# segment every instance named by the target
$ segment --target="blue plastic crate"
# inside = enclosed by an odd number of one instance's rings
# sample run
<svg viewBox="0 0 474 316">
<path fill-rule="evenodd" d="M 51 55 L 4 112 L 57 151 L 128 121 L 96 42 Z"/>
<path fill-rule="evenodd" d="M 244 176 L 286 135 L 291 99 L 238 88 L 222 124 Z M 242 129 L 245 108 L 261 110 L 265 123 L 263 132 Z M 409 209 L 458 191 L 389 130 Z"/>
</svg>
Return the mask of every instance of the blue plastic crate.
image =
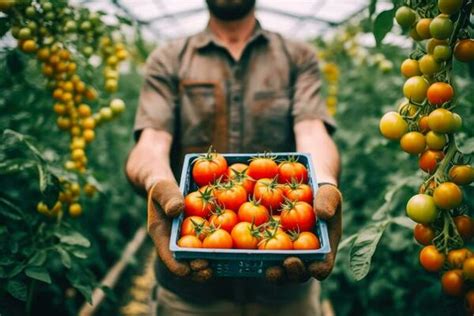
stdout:
<svg viewBox="0 0 474 316">
<path fill-rule="evenodd" d="M 318 260 L 324 260 L 325 256 L 330 252 L 330 247 L 327 228 L 325 221 L 318 219 L 314 231 L 320 239 L 321 248 L 313 250 L 257 250 L 235 249 L 217 249 L 187 248 L 179 247 L 177 244 L 180 234 L 181 224 L 184 218 L 183 213 L 173 220 L 170 241 L 170 248 L 176 259 L 182 260 L 199 258 L 202 259 L 208 259 L 213 269 L 216 276 L 223 277 L 263 277 L 266 268 L 274 265 L 281 264 L 284 259 L 290 256 L 296 256 L 307 262 Z M 180 191 L 185 195 L 198 189 L 192 178 L 192 169 L 194 161 L 200 154 L 188 154 L 185 156 L 180 183 Z M 279 160 L 284 160 L 292 156 L 296 157 L 308 169 L 309 177 L 308 183 L 315 194 L 317 190 L 317 184 L 316 177 L 310 154 L 298 153 L 272 153 Z M 229 165 L 239 162 L 248 163 L 250 158 L 257 156 L 259 154 L 253 153 L 245 154 L 223 154 Z"/>
</svg>

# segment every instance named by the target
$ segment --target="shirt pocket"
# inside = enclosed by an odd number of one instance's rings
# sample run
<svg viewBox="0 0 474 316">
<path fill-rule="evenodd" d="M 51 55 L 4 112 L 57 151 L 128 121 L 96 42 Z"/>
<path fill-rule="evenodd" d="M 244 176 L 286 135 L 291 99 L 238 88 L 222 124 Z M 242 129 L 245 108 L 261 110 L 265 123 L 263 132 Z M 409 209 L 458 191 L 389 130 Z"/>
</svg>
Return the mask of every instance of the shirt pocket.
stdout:
<svg viewBox="0 0 474 316">
<path fill-rule="evenodd" d="M 264 90 L 255 92 L 253 98 L 250 109 L 250 114 L 253 122 L 252 126 L 256 128 L 249 140 L 252 143 L 248 144 L 256 150 L 287 151 L 293 148 L 294 141 L 292 125 L 291 104 L 290 94 L 288 90 L 283 89 L 281 90 Z"/>
<path fill-rule="evenodd" d="M 183 147 L 204 147 L 209 146 L 212 142 L 216 111 L 216 84 L 213 82 L 185 80 L 180 83 L 180 123 L 181 143 Z"/>
</svg>

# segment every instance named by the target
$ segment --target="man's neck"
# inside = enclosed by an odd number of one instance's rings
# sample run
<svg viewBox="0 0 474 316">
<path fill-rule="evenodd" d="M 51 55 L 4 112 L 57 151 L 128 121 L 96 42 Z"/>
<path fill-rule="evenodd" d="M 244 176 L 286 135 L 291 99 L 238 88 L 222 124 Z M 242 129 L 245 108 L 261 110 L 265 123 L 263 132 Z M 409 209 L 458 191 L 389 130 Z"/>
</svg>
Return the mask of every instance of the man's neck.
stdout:
<svg viewBox="0 0 474 316">
<path fill-rule="evenodd" d="M 251 36 L 257 23 L 253 9 L 247 16 L 239 20 L 233 21 L 226 21 L 220 20 L 211 15 L 209 22 L 209 27 L 212 32 L 228 49 L 231 54 L 237 61 L 240 57 L 247 41 Z"/>
</svg>

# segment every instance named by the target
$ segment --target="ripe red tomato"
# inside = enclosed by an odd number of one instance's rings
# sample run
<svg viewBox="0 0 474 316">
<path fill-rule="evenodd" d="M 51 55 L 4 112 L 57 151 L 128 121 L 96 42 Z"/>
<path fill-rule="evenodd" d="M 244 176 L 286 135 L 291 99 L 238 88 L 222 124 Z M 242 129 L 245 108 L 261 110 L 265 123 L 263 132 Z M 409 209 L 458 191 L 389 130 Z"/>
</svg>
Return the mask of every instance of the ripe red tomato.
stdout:
<svg viewBox="0 0 474 316">
<path fill-rule="evenodd" d="M 180 238 L 177 243 L 179 247 L 188 248 L 202 248 L 202 243 L 200 239 L 193 235 L 185 235 Z"/>
<path fill-rule="evenodd" d="M 205 219 L 199 216 L 189 216 L 191 217 L 186 217 L 183 221 L 181 227 L 181 236 L 192 235 L 197 236 L 201 241 L 205 238 L 207 231 L 209 228 L 209 222 Z"/>
<path fill-rule="evenodd" d="M 422 170 L 431 174 L 432 173 L 436 170 L 438 163 L 442 161 L 444 157 L 444 153 L 441 151 L 427 150 L 420 156 L 419 161 L 419 166 Z"/>
<path fill-rule="evenodd" d="M 281 162 L 278 166 L 278 179 L 279 183 L 289 183 L 293 181 L 301 183 L 307 183 L 308 179 L 308 172 L 305 166 L 301 163 L 291 159 L 286 161 Z"/>
<path fill-rule="evenodd" d="M 459 234 L 464 241 L 470 241 L 474 235 L 474 222 L 472 218 L 468 216 L 464 215 L 460 215 L 453 218 L 456 228 Z"/>
<path fill-rule="evenodd" d="M 456 270 L 451 270 L 446 272 L 442 275 L 441 282 L 444 293 L 451 296 L 461 296 L 463 292 L 463 286 L 464 284 L 462 276 L 462 270 L 458 269 L 454 269 Z"/>
<path fill-rule="evenodd" d="M 242 185 L 232 182 L 227 183 L 223 183 L 217 186 L 214 191 L 214 195 L 218 203 L 225 208 L 235 211 L 237 211 L 242 204 L 247 201 L 247 192 Z"/>
<path fill-rule="evenodd" d="M 472 256 L 472 254 L 470 250 L 466 248 L 463 248 L 459 249 L 454 249 L 449 251 L 448 253 L 447 260 L 451 268 L 456 269 L 462 269 L 464 261 L 468 258 Z"/>
<path fill-rule="evenodd" d="M 441 270 L 445 261 L 445 255 L 439 252 L 434 245 L 428 245 L 430 246 L 425 246 L 421 251 L 419 257 L 420 263 L 425 270 L 432 272 L 436 272 Z"/>
<path fill-rule="evenodd" d="M 283 190 L 279 184 L 273 179 L 265 178 L 257 180 L 256 184 L 254 188 L 254 195 L 255 199 L 261 201 L 259 202 L 271 211 L 271 212 L 279 209 L 284 200 Z"/>
<path fill-rule="evenodd" d="M 298 250 L 307 250 L 318 249 L 321 247 L 320 242 L 318 238 L 314 233 L 310 232 L 302 232 L 297 235 L 297 236 L 293 241 L 293 249 Z"/>
<path fill-rule="evenodd" d="M 186 196 L 184 200 L 185 204 L 184 213 L 186 217 L 193 216 L 199 216 L 206 219 L 213 208 L 213 203 L 212 205 L 213 197 L 209 191 L 202 192 L 198 191 L 195 191 L 190 193 Z"/>
<path fill-rule="evenodd" d="M 237 183 L 242 185 L 249 195 L 252 195 L 254 186 L 255 184 L 255 180 L 248 175 L 248 165 L 241 163 L 235 163 L 228 167 L 226 175 L 226 180 L 231 180 Z"/>
<path fill-rule="evenodd" d="M 423 224 L 418 223 L 415 227 L 414 230 L 414 237 L 418 243 L 425 246 L 431 244 L 435 236 L 435 232 L 434 230 L 431 226 Z"/>
<path fill-rule="evenodd" d="M 270 217 L 269 213 L 267 208 L 258 201 L 253 200 L 243 203 L 238 210 L 238 215 L 239 221 L 244 222 L 253 223 L 256 227 L 268 221 Z"/>
<path fill-rule="evenodd" d="M 451 182 L 445 182 L 440 184 L 434 189 L 433 196 L 434 201 L 436 205 L 440 208 L 449 210 L 458 207 L 462 203 L 463 195 L 461 189 L 455 184 Z"/>
<path fill-rule="evenodd" d="M 312 190 L 310 186 L 306 184 L 296 183 L 298 182 L 293 182 L 288 184 L 282 187 L 286 198 L 292 201 L 301 201 L 306 202 L 311 205 L 313 204 L 313 195 Z"/>
<path fill-rule="evenodd" d="M 263 250 L 289 250 L 293 249 L 293 244 L 288 234 L 280 230 L 276 230 L 269 236 L 267 236 L 259 242 L 258 249 Z"/>
<path fill-rule="evenodd" d="M 234 163 L 227 168 L 226 175 L 226 180 L 230 180 L 235 178 L 236 174 L 242 173 L 247 171 L 249 166 L 247 164 L 241 163 Z"/>
<path fill-rule="evenodd" d="M 226 230 L 217 228 L 219 229 L 211 230 L 210 234 L 204 239 L 203 244 L 203 248 L 227 249 L 229 249 L 233 247 L 233 241 L 231 236 Z"/>
<path fill-rule="evenodd" d="M 256 157 L 251 160 L 248 170 L 248 174 L 252 179 L 258 180 L 264 178 L 273 178 L 277 176 L 278 172 L 278 166 L 272 157 Z"/>
<path fill-rule="evenodd" d="M 209 220 L 210 223 L 215 227 L 217 227 L 225 230 L 229 232 L 231 232 L 233 228 L 238 222 L 238 218 L 235 212 L 229 209 L 225 209 L 217 208 L 211 216 Z"/>
<path fill-rule="evenodd" d="M 445 102 L 449 102 L 453 97 L 454 95 L 454 91 L 451 85 L 447 83 L 441 82 L 436 82 L 432 84 L 431 84 L 427 91 L 427 97 L 429 102 L 433 105 L 439 106 L 445 103 Z"/>
<path fill-rule="evenodd" d="M 202 186 L 213 183 L 217 179 L 223 176 L 227 169 L 227 162 L 223 156 L 217 153 L 209 152 L 201 156 L 196 159 L 193 166 L 192 170 L 192 174 L 194 181 L 199 185 L 197 186 Z"/>
<path fill-rule="evenodd" d="M 233 227 L 231 234 L 235 248 L 242 249 L 256 249 L 258 245 L 260 234 L 258 230 L 251 224 L 247 222 L 241 222 Z"/>
<path fill-rule="evenodd" d="M 281 223 L 282 227 L 286 230 L 305 231 L 311 231 L 315 224 L 316 220 L 316 216 L 314 211 L 310 204 L 300 201 L 295 202 L 287 202 L 283 207 L 281 214 Z"/>
</svg>

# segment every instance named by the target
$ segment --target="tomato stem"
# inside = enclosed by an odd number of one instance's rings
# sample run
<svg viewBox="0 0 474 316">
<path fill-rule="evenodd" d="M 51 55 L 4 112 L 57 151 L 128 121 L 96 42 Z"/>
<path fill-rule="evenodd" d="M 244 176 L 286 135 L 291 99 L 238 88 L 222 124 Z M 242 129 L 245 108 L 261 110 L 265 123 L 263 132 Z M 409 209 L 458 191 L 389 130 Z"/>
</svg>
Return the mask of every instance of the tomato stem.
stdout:
<svg viewBox="0 0 474 316">
<path fill-rule="evenodd" d="M 446 154 L 444 158 L 441 162 L 435 174 L 434 175 L 435 180 L 440 181 L 438 180 L 444 181 L 447 179 L 447 175 L 448 169 L 453 158 L 458 151 L 458 148 L 456 144 L 455 138 L 453 134 L 448 134 L 448 148 Z"/>
</svg>

